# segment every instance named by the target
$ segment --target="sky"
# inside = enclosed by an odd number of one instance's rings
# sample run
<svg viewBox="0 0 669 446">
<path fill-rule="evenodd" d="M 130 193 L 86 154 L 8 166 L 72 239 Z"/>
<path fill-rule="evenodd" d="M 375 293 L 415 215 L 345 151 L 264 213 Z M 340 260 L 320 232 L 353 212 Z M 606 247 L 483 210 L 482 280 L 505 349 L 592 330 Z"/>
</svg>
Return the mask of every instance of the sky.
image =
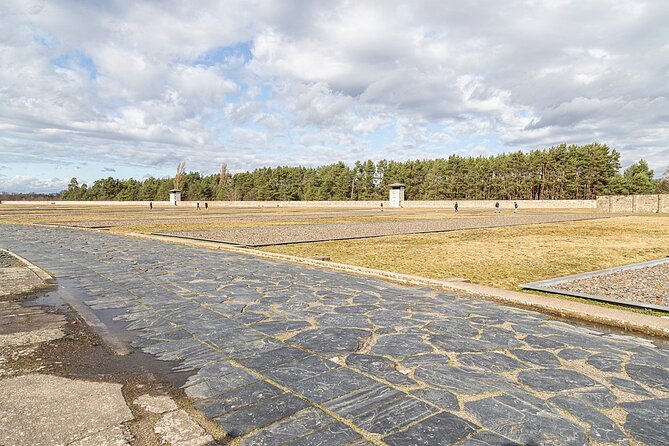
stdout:
<svg viewBox="0 0 669 446">
<path fill-rule="evenodd" d="M 0 4 L 0 192 L 50 192 L 62 190 L 73 176 L 82 183 L 109 176 L 120 178 L 174 175 L 178 161 L 185 160 L 187 169 L 215 174 L 223 162 L 234 172 L 275 165 L 319 165 L 342 161 L 391 159 L 398 160 L 487 155 L 567 144 L 605 143 L 620 152 L 623 168 L 643 157 L 659 176 L 669 165 L 669 1 L 588 0 L 462 1 L 449 0 L 377 1 L 224 0 L 208 1 L 69 1 L 3 0 Z"/>
</svg>

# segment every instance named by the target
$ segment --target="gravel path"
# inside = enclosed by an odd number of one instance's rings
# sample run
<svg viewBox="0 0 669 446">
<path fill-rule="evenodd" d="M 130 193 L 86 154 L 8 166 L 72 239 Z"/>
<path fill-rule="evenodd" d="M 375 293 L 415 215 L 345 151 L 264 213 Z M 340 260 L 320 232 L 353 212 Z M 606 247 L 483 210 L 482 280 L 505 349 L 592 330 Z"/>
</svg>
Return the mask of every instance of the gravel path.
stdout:
<svg viewBox="0 0 669 446">
<path fill-rule="evenodd" d="M 521 215 L 491 215 L 479 217 L 449 218 L 434 220 L 420 220 L 366 223 L 349 223 L 241 228 L 174 232 L 161 234 L 183 237 L 211 240 L 240 245 L 256 247 L 283 244 L 376 237 L 384 236 L 485 228 L 594 219 L 609 218 L 613 214 L 542 214 L 532 215 L 525 214 Z"/>
<path fill-rule="evenodd" d="M 642 268 L 621 270 L 608 274 L 562 282 L 552 287 L 556 289 L 622 300 L 638 302 L 655 305 L 669 306 L 669 260 L 668 262 Z"/>
<path fill-rule="evenodd" d="M 248 221 L 298 220 L 303 220 L 325 218 L 360 217 L 375 217 L 390 216 L 395 215 L 390 213 L 383 213 L 376 211 L 357 212 L 353 211 L 330 213 L 298 214 L 266 215 L 207 215 L 208 211 L 202 210 L 201 212 L 193 211 L 193 214 L 186 216 L 169 216 L 154 218 L 144 218 L 140 217 L 132 219 L 114 219 L 98 220 L 76 221 L 59 221 L 41 224 L 82 228 L 105 228 L 122 226 L 189 223 L 241 222 Z M 418 212 L 405 213 L 400 214 L 403 215 L 414 214 Z"/>
</svg>

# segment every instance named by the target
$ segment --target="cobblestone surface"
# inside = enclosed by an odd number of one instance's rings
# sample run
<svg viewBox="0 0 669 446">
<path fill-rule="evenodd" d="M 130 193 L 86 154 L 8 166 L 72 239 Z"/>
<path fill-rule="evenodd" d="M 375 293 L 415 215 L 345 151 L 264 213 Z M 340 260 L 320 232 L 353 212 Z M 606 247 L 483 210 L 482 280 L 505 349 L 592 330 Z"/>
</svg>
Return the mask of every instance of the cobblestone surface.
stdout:
<svg viewBox="0 0 669 446">
<path fill-rule="evenodd" d="M 632 301 L 669 307 L 669 262 L 641 268 L 620 270 L 612 273 L 574 280 L 561 282 L 550 287 L 555 289 L 576 292 L 622 300 Z"/>
<path fill-rule="evenodd" d="M 280 244 L 363 238 L 396 235 L 497 227 L 594 219 L 611 217 L 611 215 L 595 214 L 555 214 L 490 215 L 479 217 L 471 217 L 401 221 L 387 222 L 322 224 L 316 225 L 294 225 L 221 229 L 173 232 L 168 234 L 223 242 L 247 246 L 266 246 Z"/>
<path fill-rule="evenodd" d="M 497 445 L 669 444 L 669 348 L 665 342 L 600 331 L 555 320 L 538 313 L 503 306 L 469 297 L 244 256 L 90 232 L 0 225 L 0 239 L 19 254 L 45 268 L 78 289 L 93 310 L 114 311 L 135 335 L 133 346 L 174 364 L 173 368 L 191 372 L 184 391 L 195 400 L 195 406 L 246 445 L 284 444 Z"/>
</svg>

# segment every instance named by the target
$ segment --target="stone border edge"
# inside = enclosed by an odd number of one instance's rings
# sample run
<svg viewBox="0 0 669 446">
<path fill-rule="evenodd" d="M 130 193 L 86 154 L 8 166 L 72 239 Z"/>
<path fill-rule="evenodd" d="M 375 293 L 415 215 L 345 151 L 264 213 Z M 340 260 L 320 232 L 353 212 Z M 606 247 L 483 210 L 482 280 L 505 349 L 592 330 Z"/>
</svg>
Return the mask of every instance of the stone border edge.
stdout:
<svg viewBox="0 0 669 446">
<path fill-rule="evenodd" d="M 669 338 L 669 319 L 612 308 L 595 306 L 590 303 L 570 301 L 557 298 L 501 289 L 452 279 L 433 279 L 417 276 L 338 263 L 267 252 L 255 249 L 238 247 L 216 242 L 187 239 L 136 233 L 124 233 L 119 235 L 156 240 L 185 245 L 220 250 L 270 259 L 295 263 L 393 281 L 397 283 L 429 287 L 465 293 L 504 304 L 563 318 L 569 318 L 591 323 L 599 324 L 653 336 Z"/>
<path fill-rule="evenodd" d="M 620 271 L 640 269 L 646 267 L 669 263 L 669 257 L 649 261 L 636 263 L 578 274 L 565 276 L 539 281 L 531 282 L 519 285 L 520 288 L 553 294 L 557 294 L 609 303 L 617 304 L 637 308 L 665 312 L 669 312 L 669 306 L 650 304 L 639 302 L 611 298 L 604 296 L 553 288 L 563 282 L 581 279 L 585 279 L 608 275 Z"/>
<path fill-rule="evenodd" d="M 14 257 L 22 263 L 41 280 L 45 284 L 51 285 L 56 283 L 55 279 L 52 276 L 42 269 L 29 261 L 13 252 L 3 248 L 0 248 L 0 251 L 4 252 Z"/>
</svg>

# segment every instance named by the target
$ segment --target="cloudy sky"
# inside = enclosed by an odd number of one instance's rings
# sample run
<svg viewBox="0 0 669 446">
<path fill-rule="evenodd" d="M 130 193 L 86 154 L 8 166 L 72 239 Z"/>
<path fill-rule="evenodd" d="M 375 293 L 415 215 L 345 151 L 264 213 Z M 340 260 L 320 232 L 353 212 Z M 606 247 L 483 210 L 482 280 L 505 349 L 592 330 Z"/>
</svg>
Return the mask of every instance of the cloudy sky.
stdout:
<svg viewBox="0 0 669 446">
<path fill-rule="evenodd" d="M 0 4 L 0 191 L 57 191 L 74 175 L 83 182 L 106 176 L 136 177 L 172 175 L 179 160 L 186 159 L 188 169 L 212 173 L 225 161 L 234 172 L 267 165 L 314 165 L 338 161 L 431 158 L 452 155 L 483 155 L 569 143 L 604 142 L 621 152 L 623 166 L 643 157 L 659 175 L 669 164 L 669 1 L 528 0 L 524 1 L 302 1 L 298 0 L 232 1 L 59 1 L 3 0 Z"/>
</svg>

